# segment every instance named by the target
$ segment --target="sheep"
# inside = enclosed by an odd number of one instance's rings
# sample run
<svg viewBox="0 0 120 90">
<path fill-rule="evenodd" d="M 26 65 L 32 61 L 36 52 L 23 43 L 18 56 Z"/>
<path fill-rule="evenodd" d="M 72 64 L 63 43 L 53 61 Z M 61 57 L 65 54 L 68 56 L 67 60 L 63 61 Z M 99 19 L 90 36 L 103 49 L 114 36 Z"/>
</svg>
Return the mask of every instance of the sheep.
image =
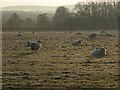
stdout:
<svg viewBox="0 0 120 90">
<path fill-rule="evenodd" d="M 114 37 L 112 34 L 108 33 L 103 33 L 105 34 L 101 34 L 100 36 L 109 37 Z"/>
<path fill-rule="evenodd" d="M 15 36 L 20 37 L 22 36 L 22 33 L 21 32 L 17 32 L 17 35 Z"/>
<path fill-rule="evenodd" d="M 31 50 L 34 51 L 39 49 L 41 45 L 42 42 L 39 40 L 37 41 L 33 41 L 31 44 Z"/>
<path fill-rule="evenodd" d="M 35 34 L 37 32 L 32 32 L 32 34 Z"/>
<path fill-rule="evenodd" d="M 94 34 L 90 34 L 88 37 L 92 39 L 96 38 L 97 36 L 97 34 L 93 33 Z"/>
<path fill-rule="evenodd" d="M 100 33 L 106 33 L 106 31 L 100 31 Z"/>
<path fill-rule="evenodd" d="M 82 41 L 83 40 L 74 40 L 72 43 L 72 45 L 76 46 L 81 45 Z"/>
<path fill-rule="evenodd" d="M 31 44 L 34 42 L 42 43 L 41 42 L 40 40 L 34 41 L 28 40 L 26 44 L 26 47 L 31 47 Z"/>
<path fill-rule="evenodd" d="M 112 37 L 113 35 L 109 33 L 106 33 L 105 36 Z"/>
<path fill-rule="evenodd" d="M 101 48 L 97 48 L 91 52 L 90 51 L 91 56 L 97 58 L 101 58 L 105 56 L 106 54 L 106 49 L 103 47 L 99 47 Z"/>
<path fill-rule="evenodd" d="M 26 47 L 27 45 L 27 47 L 31 47 L 31 45 L 32 41 L 30 40 L 28 40 L 27 43 Z"/>
<path fill-rule="evenodd" d="M 76 32 L 76 34 L 79 34 L 80 35 L 84 33 L 80 32 Z"/>
<path fill-rule="evenodd" d="M 40 40 L 34 41 L 28 40 L 26 46 L 27 47 L 33 51 L 34 51 L 39 49 L 42 42 Z"/>
</svg>

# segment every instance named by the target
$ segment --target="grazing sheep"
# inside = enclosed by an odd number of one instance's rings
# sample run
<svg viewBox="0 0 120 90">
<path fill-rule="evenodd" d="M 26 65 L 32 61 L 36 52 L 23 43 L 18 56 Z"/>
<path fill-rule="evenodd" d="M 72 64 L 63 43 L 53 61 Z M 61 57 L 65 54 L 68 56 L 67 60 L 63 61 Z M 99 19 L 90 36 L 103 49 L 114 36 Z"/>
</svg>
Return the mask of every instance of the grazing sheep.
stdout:
<svg viewBox="0 0 120 90">
<path fill-rule="evenodd" d="M 32 41 L 30 40 L 28 40 L 27 43 L 27 47 L 31 47 L 31 45 Z"/>
<path fill-rule="evenodd" d="M 96 38 L 97 36 L 97 34 L 93 33 L 94 34 L 90 34 L 88 37 L 92 39 Z"/>
<path fill-rule="evenodd" d="M 81 45 L 82 41 L 80 40 L 74 40 L 72 43 L 72 45 L 79 46 L 77 45 Z"/>
<path fill-rule="evenodd" d="M 26 46 L 27 47 L 33 51 L 34 51 L 39 49 L 42 42 L 40 40 L 34 41 L 28 40 Z"/>
<path fill-rule="evenodd" d="M 91 56 L 96 58 L 100 58 L 105 56 L 106 54 L 106 49 L 103 47 L 99 48 L 97 48 L 91 52 Z"/>
<path fill-rule="evenodd" d="M 31 44 L 34 42 L 41 43 L 41 41 L 40 40 L 34 41 L 28 40 L 27 43 L 26 47 L 27 45 L 27 47 L 31 47 Z"/>
<path fill-rule="evenodd" d="M 32 45 L 30 46 L 32 51 L 35 51 L 39 49 L 41 45 L 42 42 L 39 40 L 38 41 L 34 41 L 30 44 Z"/>
</svg>

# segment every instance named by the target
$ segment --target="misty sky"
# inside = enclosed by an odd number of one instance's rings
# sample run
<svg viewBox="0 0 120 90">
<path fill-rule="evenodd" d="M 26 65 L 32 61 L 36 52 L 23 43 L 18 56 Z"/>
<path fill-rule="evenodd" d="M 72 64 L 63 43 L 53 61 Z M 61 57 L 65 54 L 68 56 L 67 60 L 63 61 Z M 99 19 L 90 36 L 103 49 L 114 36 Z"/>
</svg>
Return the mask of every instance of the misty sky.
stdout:
<svg viewBox="0 0 120 90">
<path fill-rule="evenodd" d="M 2 0 L 2 1 L 0 1 L 2 3 L 2 5 L 0 5 L 0 6 L 5 7 L 5 6 L 16 6 L 16 5 L 40 5 L 40 6 L 60 6 L 60 5 L 73 5 L 76 4 L 77 2 L 85 2 L 86 1 L 90 2 L 90 1 L 106 1 L 106 0 Z M 108 1 L 108 0 L 107 1 Z M 109 1 L 110 1 L 110 0 Z"/>
</svg>

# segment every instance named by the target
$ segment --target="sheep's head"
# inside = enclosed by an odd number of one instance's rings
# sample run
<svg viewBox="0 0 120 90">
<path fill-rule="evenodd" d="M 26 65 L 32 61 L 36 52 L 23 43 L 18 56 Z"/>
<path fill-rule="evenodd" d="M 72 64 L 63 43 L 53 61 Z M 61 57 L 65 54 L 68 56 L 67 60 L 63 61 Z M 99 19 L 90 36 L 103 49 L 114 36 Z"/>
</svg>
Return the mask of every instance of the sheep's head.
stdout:
<svg viewBox="0 0 120 90">
<path fill-rule="evenodd" d="M 107 52 L 106 51 L 106 48 L 104 47 L 97 47 L 96 50 L 98 50 L 103 53 Z"/>
<path fill-rule="evenodd" d="M 101 52 L 106 54 L 106 49 L 103 47 L 101 47 L 100 50 Z"/>
<path fill-rule="evenodd" d="M 78 40 L 78 43 L 82 43 L 82 40 Z"/>
</svg>

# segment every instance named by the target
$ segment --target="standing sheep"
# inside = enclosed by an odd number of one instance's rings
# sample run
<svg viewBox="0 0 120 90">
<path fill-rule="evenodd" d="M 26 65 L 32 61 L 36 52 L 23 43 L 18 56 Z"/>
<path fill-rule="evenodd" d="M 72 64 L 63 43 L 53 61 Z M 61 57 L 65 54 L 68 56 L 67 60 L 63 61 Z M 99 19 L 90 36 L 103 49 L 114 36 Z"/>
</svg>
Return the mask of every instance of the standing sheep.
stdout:
<svg viewBox="0 0 120 90">
<path fill-rule="evenodd" d="M 40 47 L 42 42 L 39 40 L 37 41 L 33 41 L 31 44 L 31 50 L 34 51 L 38 50 Z"/>
<path fill-rule="evenodd" d="M 39 49 L 41 45 L 42 42 L 40 40 L 34 41 L 28 40 L 27 43 L 27 47 L 30 47 L 31 50 L 34 51 Z"/>
</svg>

